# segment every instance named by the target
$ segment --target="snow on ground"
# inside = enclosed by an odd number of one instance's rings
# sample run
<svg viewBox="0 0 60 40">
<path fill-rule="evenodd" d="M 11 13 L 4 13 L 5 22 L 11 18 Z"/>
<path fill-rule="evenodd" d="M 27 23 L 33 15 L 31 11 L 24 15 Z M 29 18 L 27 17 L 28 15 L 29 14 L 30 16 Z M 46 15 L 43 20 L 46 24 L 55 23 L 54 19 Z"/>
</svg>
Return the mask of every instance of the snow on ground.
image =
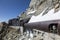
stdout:
<svg viewBox="0 0 60 40">
<path fill-rule="evenodd" d="M 36 22 L 47 21 L 52 20 L 56 20 L 60 19 L 60 11 L 59 11 L 55 13 L 54 14 L 54 9 L 55 8 L 51 9 L 48 13 L 43 16 L 41 16 L 44 12 L 45 10 L 40 14 L 37 16 L 32 16 L 29 22 L 28 23 Z"/>
</svg>

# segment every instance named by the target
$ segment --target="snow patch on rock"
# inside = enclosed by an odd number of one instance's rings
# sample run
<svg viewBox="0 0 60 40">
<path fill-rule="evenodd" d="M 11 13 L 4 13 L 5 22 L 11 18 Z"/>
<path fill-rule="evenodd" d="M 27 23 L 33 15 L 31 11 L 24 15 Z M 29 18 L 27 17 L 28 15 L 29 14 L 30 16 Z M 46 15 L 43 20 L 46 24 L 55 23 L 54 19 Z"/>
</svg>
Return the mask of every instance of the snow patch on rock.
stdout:
<svg viewBox="0 0 60 40">
<path fill-rule="evenodd" d="M 55 13 L 54 14 L 54 9 L 55 8 L 51 9 L 48 13 L 43 16 L 41 16 L 44 12 L 45 10 L 40 14 L 37 16 L 32 16 L 29 22 L 28 23 L 36 22 L 47 21 L 52 20 L 56 20 L 60 19 L 60 11 L 59 11 Z"/>
</svg>

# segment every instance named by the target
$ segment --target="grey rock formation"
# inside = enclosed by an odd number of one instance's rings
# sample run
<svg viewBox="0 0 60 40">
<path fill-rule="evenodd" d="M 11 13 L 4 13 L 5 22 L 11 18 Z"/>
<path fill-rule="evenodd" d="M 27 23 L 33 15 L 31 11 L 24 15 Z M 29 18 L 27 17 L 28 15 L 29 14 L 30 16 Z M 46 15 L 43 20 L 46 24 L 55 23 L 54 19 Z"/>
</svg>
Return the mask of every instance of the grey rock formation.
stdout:
<svg viewBox="0 0 60 40">
<path fill-rule="evenodd" d="M 56 4 L 59 4 L 60 2 L 59 0 L 31 0 L 30 5 L 29 3 L 29 7 L 26 11 L 26 14 L 30 14 L 27 16 L 32 15 L 39 15 L 46 7 L 47 9 L 46 11 L 43 15 L 45 14 L 50 10 L 56 6 Z M 31 12 L 36 11 L 33 13 Z"/>
</svg>

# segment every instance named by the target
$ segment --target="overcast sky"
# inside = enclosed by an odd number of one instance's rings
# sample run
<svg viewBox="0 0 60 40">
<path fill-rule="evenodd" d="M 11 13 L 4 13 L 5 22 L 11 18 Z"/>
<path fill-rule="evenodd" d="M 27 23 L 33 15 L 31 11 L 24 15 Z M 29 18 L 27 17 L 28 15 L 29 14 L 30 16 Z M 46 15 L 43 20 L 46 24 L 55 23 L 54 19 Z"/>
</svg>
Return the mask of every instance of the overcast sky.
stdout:
<svg viewBox="0 0 60 40">
<path fill-rule="evenodd" d="M 31 0 L 0 0 L 0 22 L 9 20 L 10 19 L 17 17 L 20 13 L 26 10 L 26 8 L 28 8 L 30 1 Z"/>
</svg>

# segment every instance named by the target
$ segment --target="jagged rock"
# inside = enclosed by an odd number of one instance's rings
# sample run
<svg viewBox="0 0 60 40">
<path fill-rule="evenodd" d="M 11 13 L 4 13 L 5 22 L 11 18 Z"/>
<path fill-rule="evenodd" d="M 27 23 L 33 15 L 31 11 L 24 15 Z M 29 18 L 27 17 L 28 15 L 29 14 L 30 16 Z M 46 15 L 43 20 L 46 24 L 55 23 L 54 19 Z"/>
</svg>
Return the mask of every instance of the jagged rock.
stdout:
<svg viewBox="0 0 60 40">
<path fill-rule="evenodd" d="M 7 31 L 9 32 L 7 33 L 6 34 L 3 38 L 3 40 L 18 40 L 20 36 L 20 32 L 19 34 L 20 30 L 19 32 L 17 28 L 15 28 L 9 27 Z"/>
<path fill-rule="evenodd" d="M 38 15 L 46 8 L 48 9 L 47 12 L 53 8 L 57 8 L 56 7 L 57 2 L 60 6 L 59 2 L 60 4 L 60 1 L 58 0 L 31 0 L 30 5 L 29 3 L 29 8 L 27 8 L 26 12 L 27 16 Z M 34 11 L 35 11 L 35 12 L 34 13 Z M 46 12 L 45 13 L 46 15 Z M 44 15 L 44 14 L 43 13 L 43 15 Z"/>
<path fill-rule="evenodd" d="M 8 28 L 8 24 L 4 22 L 1 23 L 2 27 L 1 25 L 0 36 L 0 40 L 3 40 L 3 38 L 7 33 Z"/>
</svg>

